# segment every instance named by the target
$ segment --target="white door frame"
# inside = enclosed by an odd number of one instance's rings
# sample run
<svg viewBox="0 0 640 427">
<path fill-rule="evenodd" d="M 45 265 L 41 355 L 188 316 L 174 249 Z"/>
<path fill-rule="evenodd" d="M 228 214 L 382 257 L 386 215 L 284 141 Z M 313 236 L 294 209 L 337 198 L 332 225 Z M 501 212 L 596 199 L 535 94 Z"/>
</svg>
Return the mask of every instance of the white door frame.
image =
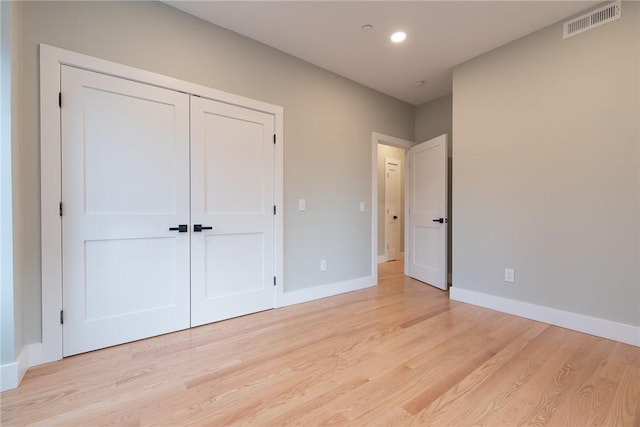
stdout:
<svg viewBox="0 0 640 427">
<path fill-rule="evenodd" d="M 378 241 L 377 234 L 377 225 L 378 217 L 377 213 L 378 201 L 378 169 L 377 165 L 378 157 L 378 144 L 393 146 L 405 150 L 405 164 L 406 162 L 406 152 L 410 147 L 414 145 L 414 142 L 376 132 L 372 132 L 372 157 L 371 161 L 372 171 L 372 179 L 371 226 L 371 240 L 372 244 L 371 253 L 371 272 L 376 284 L 378 279 L 377 267 L 378 263 L 377 246 Z M 404 258 L 405 270 L 408 266 L 408 251 L 405 247 Z M 407 218 L 407 208 L 405 202 L 405 218 Z M 406 182 L 407 176 L 405 173 L 405 196 L 406 194 Z M 407 234 L 405 226 L 405 243 Z"/>
<path fill-rule="evenodd" d="M 40 132 L 41 154 L 41 193 L 42 295 L 42 342 L 30 346 L 29 367 L 62 359 L 62 326 L 60 322 L 60 313 L 62 306 L 62 243 L 61 220 L 59 213 L 62 192 L 61 183 L 61 163 L 60 112 L 58 102 L 60 82 L 61 65 L 67 65 L 199 96 L 272 114 L 275 118 L 276 149 L 275 162 L 275 198 L 278 213 L 275 217 L 275 269 L 277 280 L 275 306 L 280 306 L 284 290 L 283 267 L 283 107 L 258 101 L 177 79 L 47 45 L 40 44 Z"/>
</svg>

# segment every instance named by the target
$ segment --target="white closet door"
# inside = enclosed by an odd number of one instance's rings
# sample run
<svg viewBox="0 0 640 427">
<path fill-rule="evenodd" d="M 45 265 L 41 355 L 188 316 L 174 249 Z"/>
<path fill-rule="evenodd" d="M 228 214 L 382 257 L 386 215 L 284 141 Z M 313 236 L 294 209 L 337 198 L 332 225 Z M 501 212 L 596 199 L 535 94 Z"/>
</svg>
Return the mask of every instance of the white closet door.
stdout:
<svg viewBox="0 0 640 427">
<path fill-rule="evenodd" d="M 189 95 L 100 74 L 62 66 L 62 197 L 64 213 L 62 217 L 63 239 L 63 351 L 65 356 L 122 343 L 189 327 L 189 233 L 169 230 L 189 222 Z"/>
<path fill-rule="evenodd" d="M 274 307 L 275 296 L 274 277 L 274 143 L 274 119 L 273 115 L 196 97 L 191 97 L 191 217 L 194 228 L 191 245 L 192 280 L 191 299 L 191 325 L 195 326 L 263 310 Z M 202 231 L 196 230 L 202 225 Z"/>
</svg>

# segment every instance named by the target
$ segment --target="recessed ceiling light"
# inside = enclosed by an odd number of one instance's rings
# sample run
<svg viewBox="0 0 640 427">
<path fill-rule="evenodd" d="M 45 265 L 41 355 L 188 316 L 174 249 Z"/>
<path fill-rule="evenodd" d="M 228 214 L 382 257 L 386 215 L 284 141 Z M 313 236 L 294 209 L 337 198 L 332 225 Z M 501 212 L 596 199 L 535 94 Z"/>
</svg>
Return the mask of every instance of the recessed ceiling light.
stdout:
<svg viewBox="0 0 640 427">
<path fill-rule="evenodd" d="M 361 27 L 361 30 L 367 32 L 367 31 L 371 31 L 373 28 L 374 27 L 370 24 L 366 24 Z"/>
<path fill-rule="evenodd" d="M 412 83 L 412 86 L 417 88 L 420 87 L 424 86 L 425 82 L 424 80 L 417 80 Z"/>
<path fill-rule="evenodd" d="M 390 38 L 391 38 L 391 41 L 395 43 L 399 43 L 405 40 L 406 38 L 406 33 L 399 31 L 394 33 L 393 33 Z"/>
</svg>

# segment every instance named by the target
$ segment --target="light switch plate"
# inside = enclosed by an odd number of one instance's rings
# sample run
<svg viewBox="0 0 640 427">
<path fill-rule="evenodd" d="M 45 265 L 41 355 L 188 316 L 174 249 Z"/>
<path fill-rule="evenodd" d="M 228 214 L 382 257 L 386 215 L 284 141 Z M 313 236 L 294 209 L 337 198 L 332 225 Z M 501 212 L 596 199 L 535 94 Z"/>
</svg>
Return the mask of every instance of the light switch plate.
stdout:
<svg viewBox="0 0 640 427">
<path fill-rule="evenodd" d="M 298 210 L 301 211 L 305 211 L 306 209 L 306 203 L 305 199 L 299 199 L 298 202 Z"/>
<path fill-rule="evenodd" d="M 359 207 L 360 212 L 365 212 L 365 202 L 363 201 L 361 201 Z"/>
</svg>

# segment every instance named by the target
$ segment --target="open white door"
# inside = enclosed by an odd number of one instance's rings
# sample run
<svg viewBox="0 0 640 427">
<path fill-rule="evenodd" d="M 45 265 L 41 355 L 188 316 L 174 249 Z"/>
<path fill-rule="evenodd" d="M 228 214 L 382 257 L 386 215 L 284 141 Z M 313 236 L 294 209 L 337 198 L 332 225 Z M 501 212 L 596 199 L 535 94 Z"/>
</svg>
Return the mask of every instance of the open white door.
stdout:
<svg viewBox="0 0 640 427">
<path fill-rule="evenodd" d="M 275 197 L 274 188 L 274 115 L 197 97 L 191 97 L 191 216 L 193 227 L 191 247 L 191 325 L 195 326 L 273 308 L 275 303 L 274 270 Z"/>
<path fill-rule="evenodd" d="M 189 327 L 189 193 L 189 97 L 181 93 L 63 65 L 61 77 L 63 104 L 61 116 L 62 132 L 62 156 L 63 304 L 63 355 L 67 356 Z"/>
<path fill-rule="evenodd" d="M 408 170 L 407 201 L 409 205 L 408 231 L 409 265 L 407 275 L 421 281 L 444 290 L 448 288 L 447 279 L 447 229 L 448 225 L 447 200 L 447 135 L 442 135 L 433 139 L 411 147 L 408 153 Z"/>
</svg>

